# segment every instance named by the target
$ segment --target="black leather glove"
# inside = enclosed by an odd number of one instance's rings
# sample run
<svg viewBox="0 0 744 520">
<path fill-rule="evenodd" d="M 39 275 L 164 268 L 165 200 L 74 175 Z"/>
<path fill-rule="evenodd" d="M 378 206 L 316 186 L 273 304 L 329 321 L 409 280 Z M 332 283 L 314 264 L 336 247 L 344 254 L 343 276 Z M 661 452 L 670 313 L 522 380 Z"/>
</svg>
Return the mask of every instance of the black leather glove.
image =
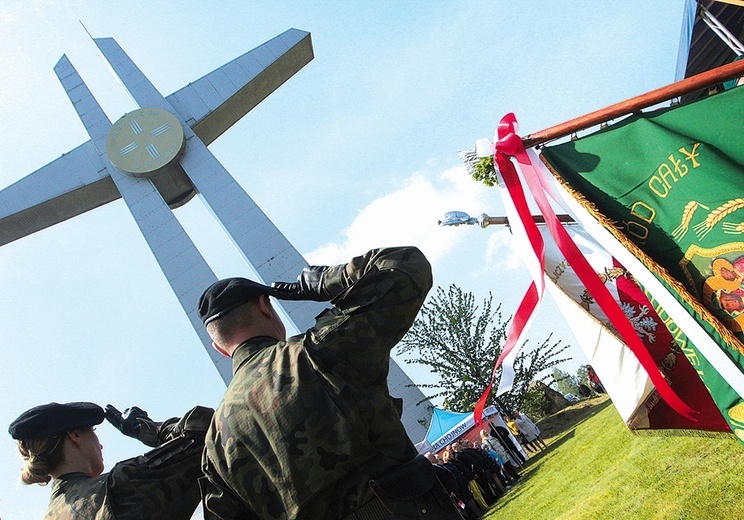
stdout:
<svg viewBox="0 0 744 520">
<path fill-rule="evenodd" d="M 114 426 L 125 435 L 139 440 L 149 447 L 157 447 L 160 445 L 159 438 L 159 428 L 162 423 L 152 421 L 144 410 L 137 407 L 127 408 L 123 414 L 116 408 L 112 405 L 108 404 L 105 408 L 105 418 Z"/>
<path fill-rule="evenodd" d="M 325 288 L 323 282 L 324 275 L 329 268 L 328 266 L 308 266 L 303 269 L 297 279 L 297 282 L 273 282 L 270 286 L 278 292 L 274 295 L 278 298 L 288 300 L 300 300 L 329 301 L 333 297 Z"/>
</svg>

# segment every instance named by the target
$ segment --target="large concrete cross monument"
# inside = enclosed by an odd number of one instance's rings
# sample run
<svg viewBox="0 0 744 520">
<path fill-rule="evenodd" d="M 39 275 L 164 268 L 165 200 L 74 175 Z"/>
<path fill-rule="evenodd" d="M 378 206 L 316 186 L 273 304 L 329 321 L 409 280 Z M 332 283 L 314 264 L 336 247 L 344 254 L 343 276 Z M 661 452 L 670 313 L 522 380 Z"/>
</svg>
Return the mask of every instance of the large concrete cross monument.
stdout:
<svg viewBox="0 0 744 520">
<path fill-rule="evenodd" d="M 0 192 L 0 246 L 122 197 L 208 354 L 225 382 L 231 380 L 231 360 L 215 352 L 196 312 L 196 300 L 217 277 L 171 211 L 199 195 L 244 258 L 264 283 L 294 279 L 307 262 L 206 147 L 314 58 L 311 37 L 307 32 L 291 29 L 167 96 L 163 96 L 112 38 L 92 39 L 139 108 L 129 112 L 112 124 L 66 55 L 53 68 L 91 139 Z M 426 432 L 418 421 L 428 415 L 427 403 L 416 405 L 425 398 L 393 360 L 389 380 L 391 393 L 404 399 L 403 421 L 413 441 L 422 439 Z M 279 303 L 298 331 L 310 328 L 323 303 L 283 301 Z"/>
</svg>

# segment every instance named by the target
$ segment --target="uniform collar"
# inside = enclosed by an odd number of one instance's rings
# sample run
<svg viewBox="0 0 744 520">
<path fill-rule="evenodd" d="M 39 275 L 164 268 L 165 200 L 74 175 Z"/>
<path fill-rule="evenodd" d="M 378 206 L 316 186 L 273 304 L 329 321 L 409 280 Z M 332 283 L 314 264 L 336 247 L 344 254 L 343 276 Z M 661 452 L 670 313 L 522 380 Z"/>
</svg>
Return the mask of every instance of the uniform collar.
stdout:
<svg viewBox="0 0 744 520">
<path fill-rule="evenodd" d="M 249 339 L 239 345 L 234 351 L 232 357 L 233 374 L 249 359 L 259 351 L 269 346 L 279 342 L 277 339 L 265 336 L 260 336 Z"/>
<path fill-rule="evenodd" d="M 93 478 L 88 475 L 82 472 L 72 472 L 61 475 L 53 480 L 52 489 L 52 495 L 56 496 L 65 492 L 67 487 L 71 484 L 79 480 Z"/>
</svg>

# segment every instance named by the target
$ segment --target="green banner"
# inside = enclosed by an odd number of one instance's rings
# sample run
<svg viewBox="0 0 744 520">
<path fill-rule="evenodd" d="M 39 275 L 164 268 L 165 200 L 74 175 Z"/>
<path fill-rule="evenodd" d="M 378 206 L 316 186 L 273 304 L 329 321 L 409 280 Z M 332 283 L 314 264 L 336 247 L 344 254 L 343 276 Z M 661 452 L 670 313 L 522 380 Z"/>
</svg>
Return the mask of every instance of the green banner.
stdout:
<svg viewBox="0 0 744 520">
<path fill-rule="evenodd" d="M 658 303 L 652 295 L 646 291 L 647 296 L 651 304 L 672 335 L 675 342 L 700 377 L 711 396 L 715 404 L 730 427 L 739 440 L 744 444 L 744 400 L 710 364 L 697 348 L 687 337 L 682 330 Z M 699 323 L 707 325 L 706 330 L 713 337 L 718 337 L 717 332 L 699 316 L 691 306 L 685 302 L 683 298 L 678 298 L 686 308 L 691 315 L 695 316 Z M 674 294 L 674 290 L 660 278 L 669 291 Z M 684 381 L 676 381 L 680 384 L 684 384 Z"/>
<path fill-rule="evenodd" d="M 744 120 L 744 88 L 740 87 L 711 96 L 688 105 L 633 116 L 589 136 L 545 148 L 541 154 L 549 167 L 589 210 L 631 249 L 638 252 L 642 259 L 717 342 L 740 371 L 744 366 L 744 283 L 744 138 L 741 133 Z M 706 363 L 701 363 L 698 370 L 721 412 L 744 442 L 744 405 L 740 396 L 732 398 L 730 386 Z M 693 346 L 685 352 L 692 362 L 697 354 Z"/>
</svg>

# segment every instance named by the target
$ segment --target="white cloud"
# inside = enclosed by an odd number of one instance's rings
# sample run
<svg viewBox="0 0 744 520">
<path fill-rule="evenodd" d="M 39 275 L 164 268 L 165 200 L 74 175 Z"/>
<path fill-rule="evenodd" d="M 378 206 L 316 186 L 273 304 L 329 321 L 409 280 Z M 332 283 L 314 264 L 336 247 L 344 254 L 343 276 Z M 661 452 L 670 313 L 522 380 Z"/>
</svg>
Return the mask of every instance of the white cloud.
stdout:
<svg viewBox="0 0 744 520">
<path fill-rule="evenodd" d="M 493 215 L 502 213 L 500 199 L 495 189 L 487 188 L 471 179 L 462 167 L 454 167 L 437 174 L 417 172 L 405 179 L 397 190 L 372 201 L 360 210 L 349 226 L 345 228 L 339 241 L 326 243 L 305 255 L 310 264 L 331 264 L 343 262 L 356 255 L 375 247 L 399 245 L 415 245 L 424 252 L 436 271 L 445 272 L 467 265 L 470 272 L 483 274 L 496 273 L 502 276 L 505 271 L 523 271 L 523 263 L 512 243 L 512 237 L 508 228 L 494 226 L 484 230 L 465 227 L 441 227 L 436 223 L 448 211 L 459 210 L 469 212 L 474 217 L 485 209 Z M 485 242 L 485 248 L 469 247 L 476 238 Z M 483 255 L 479 259 L 472 256 Z"/>
<path fill-rule="evenodd" d="M 524 269 L 524 264 L 517 249 L 515 248 L 511 233 L 508 228 L 505 227 L 497 231 L 494 231 L 488 238 L 486 254 L 486 265 L 488 265 L 490 270 L 502 272 L 506 270 Z"/>
<path fill-rule="evenodd" d="M 343 237 L 340 241 L 325 244 L 306 255 L 310 263 L 329 263 L 346 261 L 353 256 L 374 247 L 412 244 L 422 249 L 433 264 L 452 252 L 467 237 L 459 229 L 443 228 L 436 223 L 448 211 L 484 207 L 489 198 L 493 198 L 494 192 L 474 182 L 461 167 L 446 170 L 437 175 L 420 172 L 414 173 L 402 182 L 399 189 L 373 201 L 360 210 L 352 222 L 342 233 Z"/>
</svg>

